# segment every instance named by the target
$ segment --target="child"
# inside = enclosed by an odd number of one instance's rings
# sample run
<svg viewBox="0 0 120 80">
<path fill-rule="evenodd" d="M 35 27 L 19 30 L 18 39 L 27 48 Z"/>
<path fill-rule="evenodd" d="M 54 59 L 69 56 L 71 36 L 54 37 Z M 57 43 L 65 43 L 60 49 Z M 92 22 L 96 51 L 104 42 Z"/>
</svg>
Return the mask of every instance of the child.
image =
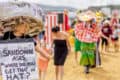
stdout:
<svg viewBox="0 0 120 80">
<path fill-rule="evenodd" d="M 39 45 L 39 49 L 41 49 L 41 53 L 44 55 L 42 55 L 37 52 L 36 51 L 37 55 L 37 58 L 38 56 L 37 60 L 39 72 L 40 80 L 45 80 L 46 73 L 48 65 L 49 59 L 51 58 L 51 54 L 49 48 L 47 48 L 45 43 L 44 42 L 43 40 L 42 43 L 40 41 L 37 35 L 35 38 L 35 40 L 38 47 Z"/>
</svg>

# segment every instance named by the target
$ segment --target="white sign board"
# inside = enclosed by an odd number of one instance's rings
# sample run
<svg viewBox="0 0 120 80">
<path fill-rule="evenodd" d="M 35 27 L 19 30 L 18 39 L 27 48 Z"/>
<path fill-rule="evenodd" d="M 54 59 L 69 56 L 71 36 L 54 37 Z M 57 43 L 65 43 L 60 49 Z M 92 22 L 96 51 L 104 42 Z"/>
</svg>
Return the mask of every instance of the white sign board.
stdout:
<svg viewBox="0 0 120 80">
<path fill-rule="evenodd" d="M 39 20 L 41 20 L 43 18 L 44 12 L 42 8 L 38 5 L 33 3 L 18 2 L 18 3 L 7 2 L 5 3 L 0 3 L 0 12 L 1 10 L 0 15 L 0 19 L 5 19 L 17 16 L 28 16 L 33 17 Z"/>
<path fill-rule="evenodd" d="M 34 43 L 31 41 L 24 41 L 20 40 L 19 42 L 18 39 L 15 43 L 15 41 L 12 41 L 0 42 L 0 59 L 2 74 L 2 79 L 5 80 L 38 80 L 38 71 L 36 65 L 37 67 L 36 62 L 36 57 L 34 47 Z"/>
</svg>

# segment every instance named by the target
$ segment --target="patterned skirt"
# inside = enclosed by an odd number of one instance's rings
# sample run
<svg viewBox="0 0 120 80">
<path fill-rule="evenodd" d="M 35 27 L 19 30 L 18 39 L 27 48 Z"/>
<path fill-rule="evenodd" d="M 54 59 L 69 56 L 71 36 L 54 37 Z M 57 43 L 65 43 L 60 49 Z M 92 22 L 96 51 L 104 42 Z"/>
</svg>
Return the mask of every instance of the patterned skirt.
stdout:
<svg viewBox="0 0 120 80">
<path fill-rule="evenodd" d="M 89 43 L 81 42 L 81 54 L 80 65 L 86 66 L 87 65 L 91 66 L 95 65 L 95 54 L 94 54 L 96 46 L 95 43 Z"/>
</svg>

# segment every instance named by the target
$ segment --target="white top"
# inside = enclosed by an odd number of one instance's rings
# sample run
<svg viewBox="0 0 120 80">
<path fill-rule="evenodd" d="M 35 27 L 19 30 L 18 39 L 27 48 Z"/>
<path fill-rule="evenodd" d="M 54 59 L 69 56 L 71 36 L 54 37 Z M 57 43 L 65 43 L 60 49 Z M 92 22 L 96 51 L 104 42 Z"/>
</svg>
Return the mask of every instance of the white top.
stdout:
<svg viewBox="0 0 120 80">
<path fill-rule="evenodd" d="M 120 29 L 115 29 L 113 32 L 113 33 L 112 37 L 115 38 L 119 37 Z"/>
</svg>

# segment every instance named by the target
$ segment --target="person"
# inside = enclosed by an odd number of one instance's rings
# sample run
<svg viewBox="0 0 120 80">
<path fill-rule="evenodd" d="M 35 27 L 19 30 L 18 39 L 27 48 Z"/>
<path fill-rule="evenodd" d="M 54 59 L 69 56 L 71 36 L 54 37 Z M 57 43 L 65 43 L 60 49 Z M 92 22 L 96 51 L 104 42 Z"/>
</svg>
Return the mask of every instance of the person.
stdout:
<svg viewBox="0 0 120 80">
<path fill-rule="evenodd" d="M 97 29 L 98 31 L 96 32 L 99 32 L 99 36 L 97 41 L 96 44 L 96 48 L 95 53 L 96 51 L 95 56 L 95 67 L 101 67 L 102 66 L 101 63 L 101 59 L 99 47 L 100 47 L 100 42 L 101 34 L 101 30 L 100 32 L 101 28 L 100 23 L 99 24 L 98 22 L 96 27 L 99 29 Z"/>
<path fill-rule="evenodd" d="M 37 54 L 37 60 L 38 68 L 39 72 L 40 80 L 45 80 L 47 69 L 49 61 L 52 55 L 50 52 L 51 50 L 48 48 L 47 47 L 44 41 L 41 42 L 39 38 L 40 37 L 36 35 L 35 34 L 34 39 L 37 44 L 37 46 L 44 48 L 41 50 L 45 53 L 43 54 L 45 55 L 49 58 L 47 58 L 40 54 L 41 53 L 36 52 Z"/>
<path fill-rule="evenodd" d="M 117 52 L 119 51 L 119 45 L 118 40 L 119 42 L 119 37 L 120 31 L 117 25 L 114 25 L 113 29 L 113 33 L 111 37 L 113 42 L 113 45 L 116 53 Z"/>
<path fill-rule="evenodd" d="M 102 45 L 102 51 L 108 51 L 109 47 L 109 41 L 112 39 L 110 38 L 112 34 L 112 29 L 110 25 L 110 23 L 107 19 L 103 24 L 103 26 L 101 30 L 101 35 L 102 43 L 101 47 Z M 105 44 L 105 45 L 104 46 L 104 44 Z"/>
<path fill-rule="evenodd" d="M 77 25 L 75 29 L 75 35 L 77 39 L 81 42 L 79 47 L 80 47 L 81 56 L 80 61 L 80 66 L 81 64 L 84 68 L 84 71 L 87 75 L 90 71 L 90 68 L 95 65 L 95 55 L 96 43 L 98 40 L 99 35 L 99 31 L 96 24 L 95 23 L 95 18 L 96 20 L 95 13 L 91 11 L 85 11 L 87 12 L 83 12 L 79 15 L 78 16 L 80 21 L 81 19 L 82 23 Z"/>
<path fill-rule="evenodd" d="M 114 27 L 114 25 L 119 24 L 119 16 L 118 18 L 119 14 L 117 10 L 113 10 L 111 20 L 110 18 L 111 26 Z"/>
<path fill-rule="evenodd" d="M 74 39 L 73 32 L 74 34 L 74 29 L 70 29 L 67 33 L 68 33 L 68 38 L 71 48 L 72 46 L 72 52 L 74 48 Z"/>
<path fill-rule="evenodd" d="M 65 31 L 68 31 L 70 29 L 69 22 L 68 10 L 66 9 L 64 9 L 64 17 L 65 27 Z"/>
<path fill-rule="evenodd" d="M 9 31 L 4 33 L 3 40 L 7 40 L 20 39 L 24 39 L 33 38 L 28 35 L 27 34 L 29 30 L 29 27 L 27 23 L 22 22 L 18 22 L 15 26 L 12 31 Z M 35 48 L 36 52 L 37 52 L 46 58 L 49 59 L 49 56 L 45 55 L 45 51 L 44 53 L 43 48 L 38 46 L 39 44 L 38 45 L 37 41 L 34 41 Z"/>
<path fill-rule="evenodd" d="M 43 30 L 44 31 L 40 32 L 39 36 L 40 40 L 43 39 L 45 39 L 45 31 Z"/>
<path fill-rule="evenodd" d="M 78 63 L 78 52 L 81 52 L 81 47 L 80 49 L 81 45 L 81 41 L 79 40 L 75 37 L 75 41 L 74 42 L 75 46 L 74 51 L 75 49 L 75 61 L 77 65 Z M 76 37 L 76 33 L 80 30 L 77 31 L 76 29 L 81 26 L 82 26 L 83 22 L 79 22 L 79 20 L 76 24 L 75 31 L 75 35 Z"/>
<path fill-rule="evenodd" d="M 70 44 L 68 40 L 67 34 L 64 32 L 60 32 L 60 29 L 57 25 L 56 27 L 52 28 L 52 47 L 54 44 L 54 64 L 56 68 L 56 80 L 63 80 L 64 71 L 64 67 L 65 61 L 69 52 L 67 51 L 70 51 Z"/>
<path fill-rule="evenodd" d="M 0 26 L 0 40 L 2 40 L 3 36 L 3 28 L 4 27 Z M 1 69 L 1 63 L 0 66 L 0 78 L 2 74 Z"/>
<path fill-rule="evenodd" d="M 4 32 L 3 34 L 3 28 L 4 27 L 0 26 L 0 41 L 3 37 Z"/>
<path fill-rule="evenodd" d="M 75 48 L 74 46 L 75 56 L 75 61 L 77 65 L 78 63 L 78 52 L 82 51 L 81 50 L 80 47 L 81 41 L 76 38 L 75 35 L 76 37 L 76 30 L 78 27 L 83 25 L 83 22 L 82 21 L 77 18 L 79 17 L 76 17 L 76 20 L 74 24 L 71 25 L 74 26 L 75 30 L 73 36 L 75 37 L 74 41 L 74 44 Z M 77 30 L 77 32 L 78 32 L 78 31 Z"/>
<path fill-rule="evenodd" d="M 101 43 L 100 45 L 101 41 L 101 31 L 102 23 L 104 18 L 103 17 L 103 13 L 101 11 L 97 11 L 96 14 L 96 24 L 99 31 L 99 35 L 96 45 L 96 49 L 95 53 L 96 51 L 95 56 L 95 63 L 96 65 L 94 66 L 98 67 L 102 67 L 101 60 L 100 51 Z"/>
<path fill-rule="evenodd" d="M 95 65 L 95 54 L 94 54 L 96 47 L 96 43 L 94 42 L 87 42 L 81 41 L 81 51 L 82 55 L 81 53 L 80 65 L 83 65 L 85 68 L 84 72 L 87 74 L 90 72 L 90 68 Z M 91 29 L 95 30 L 93 25 L 91 24 L 91 20 L 87 20 L 89 21 L 86 21 L 85 26 L 84 24 L 85 30 L 87 30 Z M 87 33 L 86 31 L 86 36 L 87 38 L 91 38 L 93 36 L 90 37 L 91 34 L 87 34 Z"/>
</svg>

